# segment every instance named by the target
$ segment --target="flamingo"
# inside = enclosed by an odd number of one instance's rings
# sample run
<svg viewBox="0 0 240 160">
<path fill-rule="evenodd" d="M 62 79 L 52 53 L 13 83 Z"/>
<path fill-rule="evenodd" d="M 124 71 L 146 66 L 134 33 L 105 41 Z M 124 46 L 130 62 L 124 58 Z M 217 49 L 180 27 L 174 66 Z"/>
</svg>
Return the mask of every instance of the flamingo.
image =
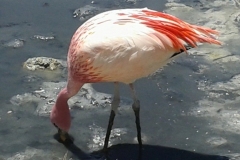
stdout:
<svg viewBox="0 0 240 160">
<path fill-rule="evenodd" d="M 69 107 L 67 101 L 77 93 L 85 83 L 114 82 L 114 93 L 111 105 L 111 110 L 103 149 L 106 150 L 108 147 L 108 143 L 115 116 L 120 102 L 119 83 L 123 83 L 129 85 L 133 100 L 132 108 L 135 114 L 135 120 L 137 131 L 137 137 L 140 148 L 142 145 L 139 111 L 140 113 L 140 102 L 137 98 L 133 83 L 138 79 L 148 76 L 166 64 L 170 60 L 177 55 L 197 46 L 200 43 L 207 43 L 221 45 L 220 41 L 216 40 L 215 36 L 218 35 L 218 32 L 209 28 L 193 25 L 183 21 L 171 15 L 146 8 L 139 8 L 135 9 L 122 9 L 107 11 L 99 14 L 89 19 L 77 29 L 73 36 L 69 47 L 67 60 L 68 68 L 68 78 L 66 87 L 61 90 L 58 95 L 50 115 L 51 122 L 56 126 L 62 142 L 65 142 L 69 140 L 68 132 L 71 124 L 71 119 Z"/>
</svg>

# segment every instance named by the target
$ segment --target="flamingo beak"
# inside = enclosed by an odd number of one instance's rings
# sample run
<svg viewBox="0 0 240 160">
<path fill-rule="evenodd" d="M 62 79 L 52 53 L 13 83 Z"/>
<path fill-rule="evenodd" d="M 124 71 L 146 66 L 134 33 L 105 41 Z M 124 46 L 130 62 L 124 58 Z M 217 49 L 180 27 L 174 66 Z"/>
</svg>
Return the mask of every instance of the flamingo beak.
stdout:
<svg viewBox="0 0 240 160">
<path fill-rule="evenodd" d="M 53 123 L 53 124 L 58 130 L 58 134 L 57 132 L 56 138 L 60 143 L 67 144 L 72 144 L 74 140 L 74 138 L 66 132 L 60 129 L 57 125 Z"/>
</svg>

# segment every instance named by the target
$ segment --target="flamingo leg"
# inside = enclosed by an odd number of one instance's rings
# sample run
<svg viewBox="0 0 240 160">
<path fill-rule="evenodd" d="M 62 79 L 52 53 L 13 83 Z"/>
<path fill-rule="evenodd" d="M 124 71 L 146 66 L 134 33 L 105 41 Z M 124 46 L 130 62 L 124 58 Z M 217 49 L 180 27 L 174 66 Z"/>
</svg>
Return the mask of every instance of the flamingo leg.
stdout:
<svg viewBox="0 0 240 160">
<path fill-rule="evenodd" d="M 111 106 L 111 111 L 109 119 L 109 121 L 108 125 L 105 139 L 104 143 L 104 147 L 103 150 L 106 151 L 107 151 L 108 145 L 109 140 L 112 128 L 114 121 L 115 116 L 117 112 L 118 107 L 120 102 L 119 89 L 119 85 L 116 81 L 114 84 L 114 94 Z"/>
<path fill-rule="evenodd" d="M 140 101 L 137 99 L 135 90 L 133 84 L 134 83 L 130 83 L 129 85 L 130 87 L 133 99 L 133 101 L 132 108 L 135 114 L 135 119 L 136 117 L 135 121 L 137 130 L 137 137 L 139 145 L 140 150 L 142 147 L 141 131 L 140 120 Z"/>
</svg>

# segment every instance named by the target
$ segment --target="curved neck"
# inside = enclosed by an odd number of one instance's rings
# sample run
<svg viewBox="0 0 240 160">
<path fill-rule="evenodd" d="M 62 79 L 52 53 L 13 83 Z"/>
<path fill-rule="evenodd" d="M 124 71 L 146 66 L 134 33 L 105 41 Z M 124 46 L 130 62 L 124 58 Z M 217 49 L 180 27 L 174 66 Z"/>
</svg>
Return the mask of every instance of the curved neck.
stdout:
<svg viewBox="0 0 240 160">
<path fill-rule="evenodd" d="M 72 83 L 74 82 L 69 80 L 67 85 L 68 86 L 64 88 L 59 92 L 56 102 L 56 106 L 59 107 L 64 105 L 62 104 L 67 104 L 68 99 L 69 99 L 73 96 L 77 94 L 80 88 L 82 87 L 84 83 Z"/>
<path fill-rule="evenodd" d="M 77 93 L 83 84 L 84 83 L 77 82 L 79 83 L 74 83 L 73 81 L 69 80 L 67 86 L 60 91 L 57 97 L 56 102 L 52 109 L 51 114 L 51 122 L 57 126 L 62 130 L 67 132 L 69 130 L 71 123 L 71 117 L 69 107 L 67 101 L 73 96 Z"/>
<path fill-rule="evenodd" d="M 57 97 L 56 101 L 56 105 L 54 105 L 58 108 L 59 106 L 59 108 L 63 108 L 62 106 L 68 106 L 63 104 L 67 104 L 68 99 L 70 98 L 66 87 L 60 91 Z M 65 108 L 67 107 L 64 107 Z"/>
</svg>

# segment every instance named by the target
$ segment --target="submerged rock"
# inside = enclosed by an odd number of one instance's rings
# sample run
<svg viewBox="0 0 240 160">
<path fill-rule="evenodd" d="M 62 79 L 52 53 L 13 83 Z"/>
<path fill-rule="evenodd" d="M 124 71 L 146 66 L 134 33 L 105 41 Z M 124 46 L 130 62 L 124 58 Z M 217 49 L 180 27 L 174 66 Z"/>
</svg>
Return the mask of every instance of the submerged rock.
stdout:
<svg viewBox="0 0 240 160">
<path fill-rule="evenodd" d="M 17 95 L 12 97 L 10 101 L 13 105 L 20 106 L 24 106 L 24 104 L 29 103 L 37 103 L 37 107 L 35 111 L 35 114 L 41 116 L 49 116 L 49 115 L 54 104 L 56 100 L 57 95 L 61 89 L 65 87 L 66 86 L 66 82 L 61 82 L 57 83 L 51 82 L 44 82 L 39 90 L 34 91 L 30 93 L 25 93 L 21 95 Z M 86 109 L 103 108 L 109 107 L 111 103 L 111 99 L 112 99 L 110 94 L 101 93 L 96 91 L 92 88 L 91 84 L 85 84 L 81 89 L 78 94 L 71 98 L 68 102 L 70 109 L 74 107 L 82 109 Z M 130 107 L 132 102 L 130 99 L 125 98 L 121 98 L 120 105 L 121 106 L 126 106 Z M 128 108 L 126 107 L 120 107 L 123 108 Z"/>
<path fill-rule="evenodd" d="M 27 69 L 33 71 L 41 69 L 39 70 L 46 70 L 44 69 L 51 70 L 55 70 L 61 68 L 66 68 L 67 65 L 66 62 L 61 60 L 48 57 L 33 57 L 35 58 L 30 58 L 25 62 L 24 63 L 23 67 Z"/>
<path fill-rule="evenodd" d="M 55 159 L 59 159 L 59 158 L 54 156 L 54 155 L 42 150 L 38 149 L 31 148 L 27 147 L 25 151 L 18 153 L 13 156 L 6 159 L 7 160 L 34 160 L 32 159 L 36 160 L 40 160 Z"/>
<path fill-rule="evenodd" d="M 132 4 L 136 4 L 139 0 L 125 0 L 126 3 Z"/>
<path fill-rule="evenodd" d="M 17 105 L 18 106 L 23 105 L 30 102 L 38 102 L 40 99 L 37 97 L 35 95 L 34 97 L 32 93 L 25 93 L 21 95 L 19 95 L 19 94 L 15 96 L 13 96 L 10 100 L 10 101 L 13 105 Z"/>
<path fill-rule="evenodd" d="M 45 40 L 45 41 L 49 40 L 53 40 L 56 38 L 53 36 L 47 36 L 39 35 L 35 35 L 34 34 L 33 39 Z"/>
<path fill-rule="evenodd" d="M 237 13 L 233 15 L 233 20 L 238 27 L 240 27 L 240 12 Z"/>
<path fill-rule="evenodd" d="M 198 101 L 198 107 L 196 107 L 192 108 L 189 114 L 192 115 L 199 117 L 212 117 L 208 120 L 210 121 L 211 119 L 215 121 L 211 124 L 211 127 L 220 130 L 228 131 L 234 133 L 238 134 L 239 133 L 240 121 L 240 111 L 239 107 L 240 101 L 240 93 L 239 91 L 240 87 L 240 83 L 239 79 L 240 77 L 239 73 L 228 80 L 216 82 L 212 84 L 211 83 L 203 82 L 199 83 L 199 89 L 205 92 L 207 96 L 202 99 Z M 221 143 L 225 140 L 217 139 L 216 138 L 208 141 L 211 145 L 216 145 L 216 143 Z"/>
<path fill-rule="evenodd" d="M 101 12 L 102 11 L 98 8 L 90 5 L 85 5 L 87 6 L 81 7 L 77 9 L 73 12 L 73 17 L 77 17 L 81 20 L 86 20 L 92 17 Z"/>
<path fill-rule="evenodd" d="M 16 48 L 23 47 L 25 41 L 21 39 L 16 39 L 12 40 L 3 44 L 5 45 L 3 46 L 7 47 Z"/>
<path fill-rule="evenodd" d="M 232 78 L 225 82 L 218 82 L 214 84 L 207 87 L 208 90 L 212 91 L 217 92 L 221 91 L 230 92 L 240 95 L 240 74 L 233 76 Z"/>
<path fill-rule="evenodd" d="M 212 146 L 217 147 L 223 145 L 227 143 L 227 140 L 221 137 L 212 137 L 208 139 L 207 140 L 206 142 Z"/>
<path fill-rule="evenodd" d="M 22 82 L 27 83 L 31 83 L 38 82 L 42 81 L 42 78 L 34 75 L 27 75 L 23 77 Z"/>
<path fill-rule="evenodd" d="M 198 89 L 202 91 L 204 95 L 197 100 L 196 104 L 191 107 L 189 112 L 185 115 L 189 115 L 202 118 L 209 122 L 208 127 L 218 133 L 224 132 L 224 133 L 239 134 L 240 129 L 240 111 L 239 107 L 240 101 L 240 77 L 238 69 L 240 65 L 239 64 L 240 57 L 239 56 L 239 47 L 236 42 L 239 42 L 239 30 L 240 22 L 239 1 L 237 0 L 230 1 L 214 0 L 210 1 L 204 0 L 198 1 L 180 0 L 168 0 L 165 12 L 176 16 L 190 23 L 208 27 L 218 31 L 219 35 L 217 39 L 222 42 L 222 46 L 212 46 L 206 44 L 198 47 L 200 48 L 188 51 L 194 53 L 191 55 L 196 55 L 196 60 L 198 60 L 200 56 L 207 60 L 206 65 L 200 72 L 203 76 L 196 80 Z M 224 137 L 212 137 L 206 140 L 206 143 L 212 147 L 227 148 L 228 152 L 233 152 L 234 150 L 229 143 L 226 134 L 224 134 Z M 239 153 L 230 158 L 233 160 L 240 159 Z"/>
<path fill-rule="evenodd" d="M 231 159 L 228 160 L 240 160 L 240 153 L 233 153 L 231 154 L 230 154 L 225 155 Z"/>
<path fill-rule="evenodd" d="M 92 142 L 89 142 L 88 146 L 91 151 L 95 151 L 101 149 L 103 148 L 101 147 L 103 147 L 106 134 L 106 129 L 100 127 L 95 125 L 91 125 L 89 128 L 92 132 Z M 109 141 L 109 148 L 112 144 L 112 143 L 123 135 L 127 133 L 127 129 L 125 128 L 116 128 L 112 129 Z"/>
</svg>

